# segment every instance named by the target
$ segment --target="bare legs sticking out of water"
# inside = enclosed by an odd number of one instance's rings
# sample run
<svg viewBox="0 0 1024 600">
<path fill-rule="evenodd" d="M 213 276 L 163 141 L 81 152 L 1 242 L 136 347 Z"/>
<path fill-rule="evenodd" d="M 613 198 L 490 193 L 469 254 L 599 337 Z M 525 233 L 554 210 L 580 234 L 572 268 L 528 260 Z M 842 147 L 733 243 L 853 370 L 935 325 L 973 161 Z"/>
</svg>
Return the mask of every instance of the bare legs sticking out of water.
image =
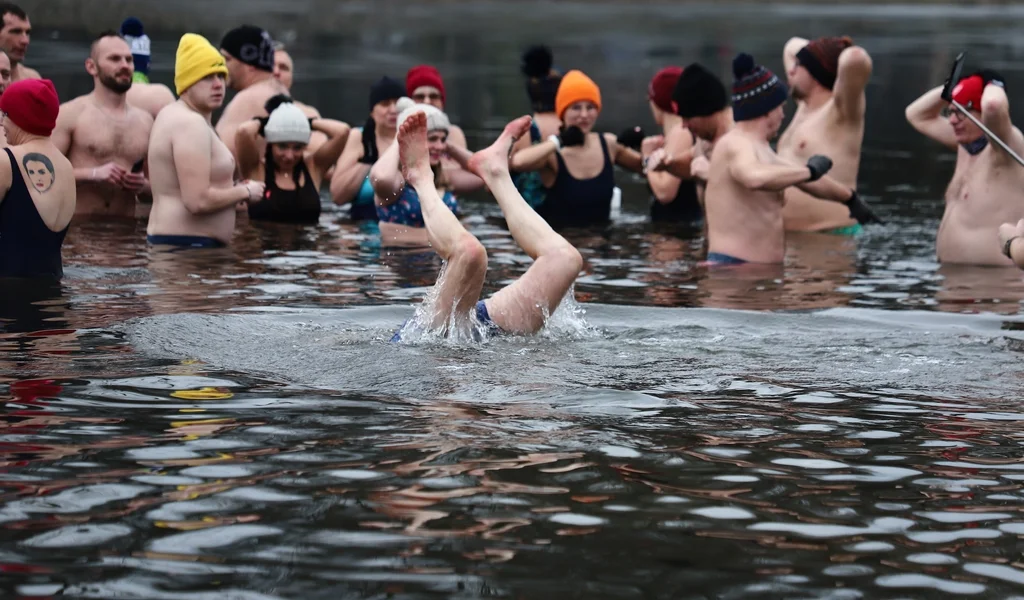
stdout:
<svg viewBox="0 0 1024 600">
<path fill-rule="evenodd" d="M 508 155 L 515 140 L 528 132 L 531 120 L 528 115 L 510 122 L 493 145 L 474 154 L 469 161 L 470 170 L 482 178 L 500 206 L 511 234 L 517 243 L 534 261 L 524 275 L 485 301 L 491 319 L 502 330 L 513 333 L 535 333 L 544 326 L 546 318 L 557 308 L 582 268 L 582 257 L 576 249 L 550 227 L 522 198 L 511 179 L 508 166 Z M 397 138 L 402 172 L 407 183 L 413 186 L 419 197 L 430 244 L 446 263 L 444 272 L 435 285 L 435 302 L 430 327 L 443 327 L 450 322 L 453 313 L 458 320 L 468 319 L 480 296 L 487 268 L 487 254 L 482 244 L 466 230 L 438 196 L 429 164 L 425 115 L 421 112 L 410 116 L 399 129 Z"/>
</svg>

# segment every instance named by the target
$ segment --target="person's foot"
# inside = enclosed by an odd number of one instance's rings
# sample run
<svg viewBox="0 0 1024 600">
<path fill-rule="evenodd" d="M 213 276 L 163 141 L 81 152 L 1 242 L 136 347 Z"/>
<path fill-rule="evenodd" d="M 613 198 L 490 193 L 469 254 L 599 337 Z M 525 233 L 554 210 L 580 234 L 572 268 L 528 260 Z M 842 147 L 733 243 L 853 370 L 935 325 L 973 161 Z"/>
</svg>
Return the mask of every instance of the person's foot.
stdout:
<svg viewBox="0 0 1024 600">
<path fill-rule="evenodd" d="M 532 121 L 531 117 L 527 115 L 514 120 L 507 125 L 497 140 L 490 146 L 473 154 L 469 161 L 469 170 L 482 178 L 488 176 L 498 176 L 509 171 L 508 159 L 511 148 L 517 139 L 528 132 Z"/>
<path fill-rule="evenodd" d="M 425 112 L 419 111 L 408 117 L 399 128 L 397 134 L 397 140 L 399 155 L 399 162 L 402 174 L 407 183 L 415 187 L 417 183 L 433 182 L 434 175 L 430 167 L 427 143 L 427 124 Z"/>
</svg>

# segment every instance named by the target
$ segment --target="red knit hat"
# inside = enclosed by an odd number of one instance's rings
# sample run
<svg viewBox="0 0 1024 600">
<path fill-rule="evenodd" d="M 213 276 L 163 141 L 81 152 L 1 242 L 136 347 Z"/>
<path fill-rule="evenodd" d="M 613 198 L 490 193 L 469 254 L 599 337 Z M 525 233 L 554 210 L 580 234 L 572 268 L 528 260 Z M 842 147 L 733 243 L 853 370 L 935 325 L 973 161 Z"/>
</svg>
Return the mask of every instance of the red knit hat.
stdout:
<svg viewBox="0 0 1024 600">
<path fill-rule="evenodd" d="M 672 105 L 672 94 L 678 80 L 683 71 L 681 67 L 670 66 L 664 68 L 657 72 L 649 83 L 648 94 L 649 99 L 657 106 L 664 111 L 669 112 L 674 112 Z"/>
<path fill-rule="evenodd" d="M 27 133 L 42 136 L 49 136 L 55 127 L 60 104 L 53 82 L 47 79 L 30 79 L 19 81 L 9 85 L 0 97 L 0 108 L 12 122 Z"/>
<path fill-rule="evenodd" d="M 965 108 L 980 111 L 982 95 L 986 84 L 980 75 L 975 74 L 960 80 L 952 91 L 952 99 Z"/>
<path fill-rule="evenodd" d="M 441 95 L 442 102 L 445 102 L 445 91 L 443 81 L 439 72 L 435 67 L 428 65 L 420 65 L 412 68 L 408 71 L 406 81 L 406 88 L 408 96 L 412 97 L 414 91 L 421 86 L 429 86 L 438 89 Z"/>
</svg>

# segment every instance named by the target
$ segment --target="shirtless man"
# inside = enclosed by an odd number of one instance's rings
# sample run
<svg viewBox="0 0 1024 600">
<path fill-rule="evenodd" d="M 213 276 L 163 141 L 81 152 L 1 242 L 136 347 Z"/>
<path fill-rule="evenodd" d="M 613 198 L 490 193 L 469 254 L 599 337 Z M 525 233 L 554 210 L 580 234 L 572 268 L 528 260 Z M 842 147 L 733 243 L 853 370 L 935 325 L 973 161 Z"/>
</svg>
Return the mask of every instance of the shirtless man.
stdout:
<svg viewBox="0 0 1024 600">
<path fill-rule="evenodd" d="M 293 59 L 280 42 L 274 42 L 274 63 L 273 76 L 283 85 L 290 95 L 293 83 L 294 69 Z M 327 136 L 320 131 L 313 131 L 307 149 L 314 152 L 328 140 Z M 315 107 L 293 100 L 294 105 L 299 108 L 311 119 L 321 118 L 321 114 Z M 330 173 L 326 177 L 330 179 Z"/>
<path fill-rule="evenodd" d="M 856 190 L 865 120 L 866 99 L 865 90 L 872 71 L 872 62 L 867 52 L 846 37 L 825 37 L 809 42 L 805 39 L 794 37 L 784 47 L 784 62 L 792 95 L 797 103 L 796 113 L 778 143 L 779 156 L 799 164 L 815 154 L 827 155 L 835 162 L 829 176 Z M 812 231 L 852 236 L 861 230 L 861 226 L 852 219 L 843 205 L 814 198 L 796 186 L 785 190 L 784 220 L 787 231 Z"/>
<path fill-rule="evenodd" d="M 98 215 L 131 218 L 135 216 L 137 195 L 150 195 L 149 184 L 143 168 L 154 118 L 145 111 L 127 103 L 126 94 L 132 85 L 133 63 L 130 47 L 116 32 L 109 31 L 100 35 L 92 44 L 89 58 L 85 62 L 86 71 L 94 78 L 94 89 L 91 93 L 74 99 L 61 106 L 56 128 L 52 136 L 53 144 L 73 163 L 78 195 L 76 215 Z"/>
<path fill-rule="evenodd" d="M 664 170 L 678 178 L 696 180 L 699 200 L 703 206 L 710 157 L 717 142 L 734 127 L 733 114 L 729 104 L 729 94 L 721 80 L 698 63 L 693 63 L 683 69 L 673 90 L 671 103 L 676 113 L 681 119 L 681 126 L 694 135 L 695 143 L 689 143 L 685 136 L 666 137 L 665 146 L 653 151 L 644 162 L 647 172 Z"/>
<path fill-rule="evenodd" d="M 2 21 L 0 28 L 0 47 L 8 56 L 12 65 L 12 81 L 19 81 L 25 79 L 41 79 L 39 71 L 26 67 L 23 63 L 30 42 L 31 26 L 28 16 L 19 6 L 8 2 L 0 2 L 0 17 Z"/>
<path fill-rule="evenodd" d="M 264 106 L 269 99 L 278 94 L 287 93 L 285 86 L 273 76 L 274 64 L 274 44 L 268 32 L 255 26 L 244 25 L 228 32 L 221 41 L 221 53 L 224 57 L 228 71 L 228 83 L 237 93 L 222 113 L 216 127 L 216 133 L 227 146 L 230 152 L 235 156 L 235 137 L 238 126 L 256 117 L 267 117 Z"/>
<path fill-rule="evenodd" d="M 878 221 L 876 217 L 851 188 L 824 176 L 832 166 L 830 158 L 814 155 L 803 166 L 775 155 L 769 143 L 777 134 L 784 118 L 783 107 L 788 97 L 788 89 L 770 70 L 756 64 L 749 54 L 740 54 L 733 60 L 734 82 L 732 100 L 735 126 L 716 143 L 708 174 L 705 206 L 708 232 L 708 263 L 715 265 L 734 265 L 746 263 L 783 263 L 785 251 L 785 234 L 782 211 L 784 189 L 795 185 L 814 196 L 846 204 L 849 212 L 860 222 Z"/>
<path fill-rule="evenodd" d="M 154 201 L 147 228 L 149 244 L 201 248 L 222 247 L 230 243 L 235 227 L 236 205 L 243 201 L 258 202 L 264 194 L 264 182 L 248 181 L 234 185 L 235 161 L 226 146 L 215 133 L 212 124 L 212 113 L 223 104 L 228 70 L 218 51 L 204 37 L 186 33 L 180 40 L 175 62 L 175 85 L 179 99 L 160 113 L 154 124 L 149 149 Z"/>
<path fill-rule="evenodd" d="M 955 171 L 945 194 L 945 210 L 937 235 L 937 258 L 939 262 L 978 265 L 1009 266 L 1014 263 L 1003 254 L 997 234 L 1000 224 L 1017 221 L 1024 213 L 1024 169 L 996 144 L 990 142 L 977 126 L 957 111 L 951 108 L 947 118 L 946 109 L 952 106 L 941 98 L 942 85 L 927 92 L 907 107 L 906 118 L 916 130 L 957 153 Z M 952 90 L 952 98 L 971 113 L 1019 155 L 1024 153 L 1024 136 L 1011 122 L 1007 97 L 1002 78 L 994 72 L 985 70 L 961 79 Z"/>
<path fill-rule="evenodd" d="M 132 86 L 127 93 L 127 100 L 130 105 L 146 110 L 154 119 L 162 108 L 174 102 L 175 98 L 170 89 L 165 85 L 158 83 L 151 83 L 149 79 L 149 66 L 151 51 L 150 39 L 144 32 L 142 23 L 137 18 L 131 17 L 122 22 L 120 33 L 131 48 L 134 67 Z"/>
</svg>

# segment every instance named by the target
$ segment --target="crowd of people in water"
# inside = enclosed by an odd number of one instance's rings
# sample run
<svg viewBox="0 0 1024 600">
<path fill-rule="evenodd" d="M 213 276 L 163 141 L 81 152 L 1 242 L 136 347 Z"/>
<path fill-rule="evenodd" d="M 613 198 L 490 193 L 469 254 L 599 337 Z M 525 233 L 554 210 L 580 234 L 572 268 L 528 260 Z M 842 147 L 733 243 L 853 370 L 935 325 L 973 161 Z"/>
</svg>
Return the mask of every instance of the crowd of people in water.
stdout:
<svg viewBox="0 0 1024 600">
<path fill-rule="evenodd" d="M 580 70 L 559 71 L 547 46 L 526 48 L 520 63 L 533 113 L 511 121 L 490 147 L 473 152 L 463 131 L 446 114 L 444 76 L 430 64 L 410 67 L 403 82 L 384 75 L 369 88 L 366 118 L 356 125 L 322 117 L 317 109 L 291 96 L 294 64 L 286 49 L 263 28 L 245 24 L 226 33 L 217 47 L 195 33 L 182 34 L 175 55 L 173 90 L 149 80 L 150 41 L 140 21 L 132 17 L 94 39 L 84 66 L 95 82 L 91 93 L 60 103 L 53 83 L 25 65 L 31 32 L 29 16 L 15 4 L 0 3 L 0 108 L 8 160 L 0 162 L 0 277 L 62 277 L 61 246 L 69 227 L 78 216 L 147 218 L 147 242 L 156 250 L 174 252 L 230 246 L 240 212 L 251 220 L 313 225 L 320 219 L 322 187 L 353 222 L 378 223 L 382 245 L 431 247 L 445 262 L 422 321 L 443 331 L 473 323 L 491 332 L 536 332 L 560 303 L 584 267 L 580 253 L 559 232 L 610 222 L 616 190 L 616 167 L 644 176 L 651 193 L 651 221 L 689 223 L 703 228 L 707 268 L 783 263 L 788 231 L 852 237 L 880 219 L 856 192 L 872 58 L 848 37 L 792 38 L 782 47 L 785 77 L 780 77 L 744 52 L 733 58 L 731 87 L 700 63 L 665 67 L 652 75 L 646 96 L 661 133 L 646 136 L 638 127 L 616 135 L 595 129 L 603 107 L 600 86 Z M 906 108 L 906 119 L 919 132 L 958 153 L 935 246 L 939 262 L 991 266 L 1024 265 L 1024 169 L 960 109 L 969 113 L 1018 153 L 1024 155 L 1024 136 L 1011 122 L 1003 77 L 984 69 L 928 91 Z M 511 235 L 533 262 L 520 278 L 484 301 L 479 298 L 487 270 L 487 250 L 462 224 L 459 198 L 480 189 L 495 197 Z M 796 112 L 783 132 L 784 109 L 792 98 Z M 213 114 L 223 106 L 228 86 L 236 92 L 214 125 Z"/>
</svg>

